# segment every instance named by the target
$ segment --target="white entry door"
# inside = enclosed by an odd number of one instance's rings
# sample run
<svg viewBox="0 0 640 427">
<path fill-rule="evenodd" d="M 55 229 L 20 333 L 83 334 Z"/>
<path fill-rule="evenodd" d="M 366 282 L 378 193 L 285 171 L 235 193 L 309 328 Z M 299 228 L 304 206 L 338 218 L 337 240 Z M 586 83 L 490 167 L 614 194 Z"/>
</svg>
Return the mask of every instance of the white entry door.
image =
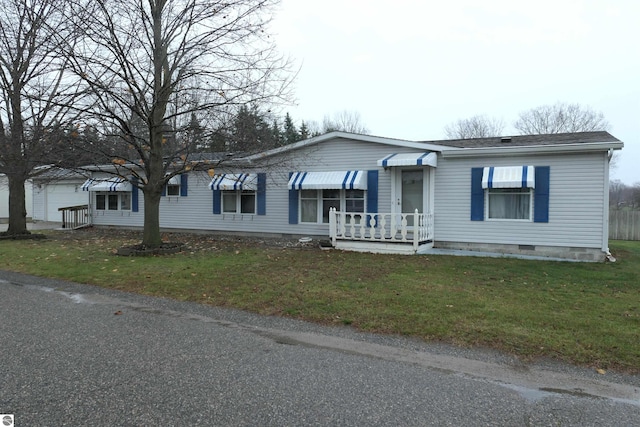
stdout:
<svg viewBox="0 0 640 427">
<path fill-rule="evenodd" d="M 426 206 L 425 190 L 426 186 L 426 175 L 424 167 L 419 169 L 399 169 L 395 171 L 394 177 L 395 185 L 392 186 L 393 190 L 394 203 L 393 210 L 397 214 L 396 224 L 400 225 L 401 218 L 400 214 L 414 213 L 416 209 L 421 213 L 425 212 Z M 414 218 L 407 216 L 407 226 L 413 226 Z"/>
</svg>

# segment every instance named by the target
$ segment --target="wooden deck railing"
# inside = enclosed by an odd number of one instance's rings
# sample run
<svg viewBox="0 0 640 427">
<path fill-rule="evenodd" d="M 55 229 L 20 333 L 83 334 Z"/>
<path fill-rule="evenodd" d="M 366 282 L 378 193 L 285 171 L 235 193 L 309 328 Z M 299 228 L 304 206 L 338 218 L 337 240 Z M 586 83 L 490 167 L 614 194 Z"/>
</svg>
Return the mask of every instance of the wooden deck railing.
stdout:
<svg viewBox="0 0 640 427">
<path fill-rule="evenodd" d="M 416 209 L 415 213 L 357 213 L 339 212 L 332 208 L 329 213 L 330 235 L 333 247 L 337 240 L 345 240 L 375 242 L 412 244 L 415 252 L 421 243 L 433 241 L 433 213 L 419 213 Z"/>
<path fill-rule="evenodd" d="M 87 205 L 77 205 L 79 206 L 62 207 L 57 210 L 62 212 L 62 228 L 76 229 L 90 225 L 89 206 Z"/>
</svg>

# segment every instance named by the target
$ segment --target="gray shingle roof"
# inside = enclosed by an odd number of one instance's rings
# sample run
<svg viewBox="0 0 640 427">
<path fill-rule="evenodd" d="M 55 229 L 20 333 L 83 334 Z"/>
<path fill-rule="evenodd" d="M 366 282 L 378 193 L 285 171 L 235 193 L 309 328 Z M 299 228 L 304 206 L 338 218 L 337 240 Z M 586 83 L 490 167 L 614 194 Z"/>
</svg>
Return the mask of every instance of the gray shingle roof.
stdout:
<svg viewBox="0 0 640 427">
<path fill-rule="evenodd" d="M 562 133 L 558 134 L 528 135 L 520 135 L 501 137 L 497 137 L 466 139 L 445 140 L 431 141 L 423 141 L 421 142 L 437 145 L 462 148 L 475 148 L 504 147 L 558 145 L 577 144 L 586 143 L 621 142 L 606 131 L 596 131 L 594 132 Z"/>
</svg>

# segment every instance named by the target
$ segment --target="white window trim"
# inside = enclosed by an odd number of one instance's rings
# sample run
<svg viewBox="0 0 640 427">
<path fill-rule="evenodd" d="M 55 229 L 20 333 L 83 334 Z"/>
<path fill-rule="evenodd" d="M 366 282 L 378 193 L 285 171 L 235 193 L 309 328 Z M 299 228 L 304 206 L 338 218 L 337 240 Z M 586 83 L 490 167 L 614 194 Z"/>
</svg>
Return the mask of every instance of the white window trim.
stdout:
<svg viewBox="0 0 640 427">
<path fill-rule="evenodd" d="M 533 222 L 534 210 L 534 196 L 535 188 L 517 188 L 523 190 L 528 190 L 529 194 L 529 218 L 518 219 L 516 218 L 491 218 L 489 215 L 490 210 L 489 201 L 489 191 L 503 190 L 506 188 L 485 188 L 484 191 L 485 205 L 484 217 L 486 221 L 507 222 L 517 222 L 521 223 L 526 222 Z"/>
<path fill-rule="evenodd" d="M 221 214 L 230 214 L 253 215 L 257 215 L 257 191 L 253 190 L 221 190 Z M 254 205 L 253 212 L 241 212 L 242 206 L 242 196 L 243 192 L 246 195 L 253 194 L 254 198 Z M 225 211 L 225 194 L 229 194 L 231 193 L 235 194 L 236 198 L 236 211 Z"/>
<path fill-rule="evenodd" d="M 167 184 L 166 187 L 166 192 L 165 190 L 166 197 L 179 197 L 180 195 L 180 184 Z M 173 189 L 177 189 L 176 194 L 170 194 L 169 190 L 170 188 Z"/>
<path fill-rule="evenodd" d="M 103 212 L 129 212 L 133 209 L 131 207 L 133 199 L 131 193 L 119 192 L 95 192 L 95 210 Z M 129 194 L 129 209 L 122 209 L 122 194 Z M 117 196 L 117 209 L 109 209 L 109 196 L 113 196 Z M 98 209 L 97 197 L 101 195 L 105 197 L 105 205 L 104 209 Z"/>
<path fill-rule="evenodd" d="M 329 224 L 323 221 L 323 201 L 325 200 L 322 195 L 323 189 L 318 189 L 314 190 L 310 189 L 306 190 L 299 190 L 298 203 L 298 222 L 301 224 Z M 302 197 L 303 191 L 315 191 L 317 195 L 315 199 L 317 203 L 316 208 L 316 222 L 311 222 L 303 221 L 302 216 L 302 200 L 313 200 L 308 197 Z M 336 190 L 340 191 L 340 212 L 345 212 L 347 199 L 346 194 L 347 191 L 355 191 L 350 189 L 324 189 L 327 190 Z M 367 190 L 354 190 L 357 191 L 362 191 L 363 197 L 362 196 L 363 204 L 363 213 L 367 213 L 366 199 L 367 201 Z M 338 200 L 337 198 L 332 200 Z M 358 211 L 353 213 L 359 213 Z"/>
</svg>

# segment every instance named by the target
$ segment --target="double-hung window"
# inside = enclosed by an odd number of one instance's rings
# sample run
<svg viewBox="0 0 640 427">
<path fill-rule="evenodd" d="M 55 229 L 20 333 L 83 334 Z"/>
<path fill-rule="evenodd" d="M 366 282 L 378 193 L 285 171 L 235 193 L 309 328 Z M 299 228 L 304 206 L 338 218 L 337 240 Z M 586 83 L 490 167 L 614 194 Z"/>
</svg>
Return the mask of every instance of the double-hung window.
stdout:
<svg viewBox="0 0 640 427">
<path fill-rule="evenodd" d="M 111 211 L 124 210 L 131 210 L 131 192 L 112 192 L 108 193 L 98 192 L 96 194 L 96 210 L 104 211 L 105 210 Z"/>
<path fill-rule="evenodd" d="M 518 220 L 531 221 L 535 183 L 534 166 L 515 166 L 513 167 L 485 167 L 482 176 L 482 186 L 484 193 L 487 219 L 504 220 Z"/>
<path fill-rule="evenodd" d="M 498 189 L 487 189 L 488 219 L 502 219 L 527 220 L 531 220 L 531 214 L 533 190 L 529 188 L 502 188 Z"/>
<path fill-rule="evenodd" d="M 256 214 L 256 191 L 250 190 L 232 190 L 230 191 L 222 191 L 222 212 L 227 213 Z"/>
<path fill-rule="evenodd" d="M 297 172 L 292 174 L 288 185 L 290 190 L 298 194 L 297 201 L 293 206 L 298 206 L 297 221 L 294 215 L 294 221 L 304 223 L 329 223 L 329 213 L 332 208 L 339 212 L 354 213 L 365 212 L 365 194 L 367 186 L 367 175 L 365 171 L 336 171 L 334 172 Z"/>
<path fill-rule="evenodd" d="M 235 214 L 264 215 L 265 207 L 265 198 L 266 176 L 264 173 L 260 174 L 242 174 L 228 174 L 214 175 L 209 186 L 214 193 L 214 213 L 221 214 Z"/>
<path fill-rule="evenodd" d="M 132 193 L 135 189 L 129 181 L 122 177 L 112 177 L 103 179 L 88 179 L 82 186 L 83 191 L 89 191 L 95 194 L 95 209 L 99 211 L 128 211 L 132 210 Z"/>
<path fill-rule="evenodd" d="M 336 211 L 350 213 L 359 213 L 365 211 L 365 190 L 328 189 L 322 190 L 300 190 L 300 222 L 305 223 L 328 223 L 330 209 L 334 207 Z"/>
</svg>

